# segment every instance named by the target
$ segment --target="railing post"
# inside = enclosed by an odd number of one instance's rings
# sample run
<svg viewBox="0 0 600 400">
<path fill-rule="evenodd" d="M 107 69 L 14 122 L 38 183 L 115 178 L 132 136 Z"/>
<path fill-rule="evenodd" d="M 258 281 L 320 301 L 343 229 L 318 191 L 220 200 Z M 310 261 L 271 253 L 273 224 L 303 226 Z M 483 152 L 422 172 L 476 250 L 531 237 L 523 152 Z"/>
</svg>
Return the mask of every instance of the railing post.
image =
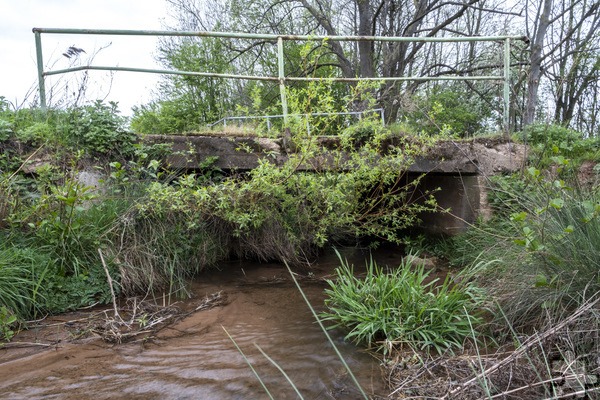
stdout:
<svg viewBox="0 0 600 400">
<path fill-rule="evenodd" d="M 504 103 L 503 112 L 503 117 L 504 133 L 507 138 L 510 133 L 510 116 L 509 112 L 510 102 L 510 39 L 506 37 L 504 44 L 504 60 L 503 99 Z"/>
<path fill-rule="evenodd" d="M 285 82 L 284 65 L 283 42 L 283 37 L 278 37 L 277 43 L 278 55 L 279 85 L 281 98 L 283 119 L 284 125 L 284 129 L 288 127 L 288 112 L 286 92 Z"/>
<path fill-rule="evenodd" d="M 45 80 L 43 70 L 44 67 L 43 62 L 42 48 L 41 41 L 41 32 L 34 30 L 36 49 L 37 66 L 38 78 L 39 91 L 40 99 L 40 106 L 43 111 L 45 111 L 47 107 L 46 101 Z"/>
</svg>

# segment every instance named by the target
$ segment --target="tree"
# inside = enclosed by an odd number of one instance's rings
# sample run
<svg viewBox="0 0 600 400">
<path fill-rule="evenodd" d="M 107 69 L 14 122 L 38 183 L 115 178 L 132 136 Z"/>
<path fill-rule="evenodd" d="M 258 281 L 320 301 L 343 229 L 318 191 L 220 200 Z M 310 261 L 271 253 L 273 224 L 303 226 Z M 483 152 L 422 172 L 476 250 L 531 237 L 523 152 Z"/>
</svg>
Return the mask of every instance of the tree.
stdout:
<svg viewBox="0 0 600 400">
<path fill-rule="evenodd" d="M 600 63 L 595 62 L 598 52 L 598 37 L 596 33 L 600 26 L 599 1 L 571 0 L 567 2 L 556 2 L 549 0 L 532 3 L 526 0 L 524 7 L 527 33 L 531 37 L 530 64 L 527 85 L 527 93 L 523 125 L 534 123 L 538 109 L 540 87 L 543 83 L 544 78 L 548 80 L 549 91 L 554 95 L 554 122 L 568 124 L 572 119 L 575 108 L 580 104 L 586 91 L 593 88 L 592 84 L 597 76 Z"/>
</svg>

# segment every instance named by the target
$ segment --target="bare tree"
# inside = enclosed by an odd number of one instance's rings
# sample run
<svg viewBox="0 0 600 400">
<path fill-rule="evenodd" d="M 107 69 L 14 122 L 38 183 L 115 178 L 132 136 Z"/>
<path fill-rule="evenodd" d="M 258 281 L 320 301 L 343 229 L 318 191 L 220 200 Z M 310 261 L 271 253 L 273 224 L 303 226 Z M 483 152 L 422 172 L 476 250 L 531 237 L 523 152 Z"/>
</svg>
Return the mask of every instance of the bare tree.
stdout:
<svg viewBox="0 0 600 400">
<path fill-rule="evenodd" d="M 555 106 L 554 121 L 561 123 L 569 123 L 573 117 L 574 109 L 580 102 L 585 91 L 597 77 L 599 64 L 592 62 L 590 67 L 589 62 L 594 59 L 593 54 L 598 54 L 598 36 L 596 32 L 600 28 L 599 1 L 573 0 L 566 2 L 554 2 L 554 0 L 545 0 L 533 3 L 527 0 L 524 8 L 528 36 L 532 38 L 529 59 L 530 64 L 527 82 L 527 91 L 523 125 L 534 123 L 538 110 L 538 102 L 542 80 L 546 78 L 554 96 Z"/>
</svg>

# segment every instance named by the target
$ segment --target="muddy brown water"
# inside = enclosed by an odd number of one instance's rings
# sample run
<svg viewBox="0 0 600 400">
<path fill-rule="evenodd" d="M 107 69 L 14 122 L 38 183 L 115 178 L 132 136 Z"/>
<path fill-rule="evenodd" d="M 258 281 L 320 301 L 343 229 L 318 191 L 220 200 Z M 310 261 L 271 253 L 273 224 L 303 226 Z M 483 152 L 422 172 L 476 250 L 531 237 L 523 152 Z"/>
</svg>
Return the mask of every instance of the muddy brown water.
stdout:
<svg viewBox="0 0 600 400">
<path fill-rule="evenodd" d="M 279 370 L 258 351 L 257 345 L 283 369 L 305 399 L 357 399 L 361 396 L 291 280 L 285 266 L 277 264 L 260 264 L 243 261 L 223 263 L 220 270 L 203 274 L 192 285 L 192 298 L 185 302 L 191 307 L 207 295 L 220 292 L 228 298 L 225 305 L 194 313 L 162 330 L 150 340 L 110 345 L 96 337 L 76 341 L 64 336 L 65 324 L 55 323 L 40 329 L 32 329 L 16 336 L 12 343 L 52 343 L 52 346 L 25 345 L 21 348 L 0 348 L 0 398 L 15 399 L 70 399 L 91 398 L 98 399 L 121 398 L 146 399 L 258 399 L 269 398 L 256 377 L 223 329 L 227 330 L 244 353 L 275 399 L 294 399 L 299 397 Z M 380 359 L 343 340 L 343 331 L 331 330 L 334 341 L 364 389 L 373 398 L 384 397 L 386 393 Z M 302 279 L 301 284 L 309 300 L 318 311 L 323 310 L 325 284 L 320 278 L 330 276 L 339 264 L 334 252 L 329 252 L 318 260 L 311 271 L 315 279 Z M 398 249 L 384 249 L 373 254 L 379 264 L 398 265 L 402 255 Z M 360 270 L 370 253 L 355 249 L 346 249 L 342 254 Z M 55 318 L 54 322 L 66 318 L 82 318 L 86 313 L 81 312 Z M 48 340 L 56 334 L 54 342 Z"/>
</svg>

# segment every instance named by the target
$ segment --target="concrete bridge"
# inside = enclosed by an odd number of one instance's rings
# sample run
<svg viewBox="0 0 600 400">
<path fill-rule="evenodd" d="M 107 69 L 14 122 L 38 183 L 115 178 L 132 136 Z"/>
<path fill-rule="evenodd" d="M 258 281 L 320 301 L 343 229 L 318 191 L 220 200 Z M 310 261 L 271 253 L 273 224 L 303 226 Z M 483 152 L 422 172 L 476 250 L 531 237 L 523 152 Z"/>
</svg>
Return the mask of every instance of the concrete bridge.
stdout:
<svg viewBox="0 0 600 400">
<path fill-rule="evenodd" d="M 502 138 L 479 138 L 469 141 L 445 141 L 439 142 L 429 150 L 427 154 L 419 158 L 408 168 L 407 175 L 409 179 L 425 174 L 416 190 L 422 192 L 441 188 L 435 195 L 439 206 L 443 209 L 449 209 L 451 213 L 429 213 L 421 216 L 423 222 L 422 227 L 425 232 L 441 234 L 455 234 L 463 231 L 480 216 L 486 217 L 488 213 L 486 190 L 488 177 L 495 174 L 517 171 L 523 166 L 526 154 L 525 147 Z M 284 138 L 275 139 L 252 137 L 185 135 L 146 135 L 143 140 L 149 144 L 160 143 L 171 144 L 173 151 L 166 161 L 174 168 L 189 170 L 197 170 L 208 157 L 217 157 L 214 165 L 225 171 L 247 171 L 256 167 L 260 159 L 265 158 L 279 166 L 286 161 L 290 150 L 286 147 Z M 319 137 L 318 142 L 325 147 L 335 147 L 339 140 L 335 137 Z M 317 162 L 322 167 L 327 160 L 314 160 L 299 169 L 308 170 L 315 168 Z"/>
</svg>

